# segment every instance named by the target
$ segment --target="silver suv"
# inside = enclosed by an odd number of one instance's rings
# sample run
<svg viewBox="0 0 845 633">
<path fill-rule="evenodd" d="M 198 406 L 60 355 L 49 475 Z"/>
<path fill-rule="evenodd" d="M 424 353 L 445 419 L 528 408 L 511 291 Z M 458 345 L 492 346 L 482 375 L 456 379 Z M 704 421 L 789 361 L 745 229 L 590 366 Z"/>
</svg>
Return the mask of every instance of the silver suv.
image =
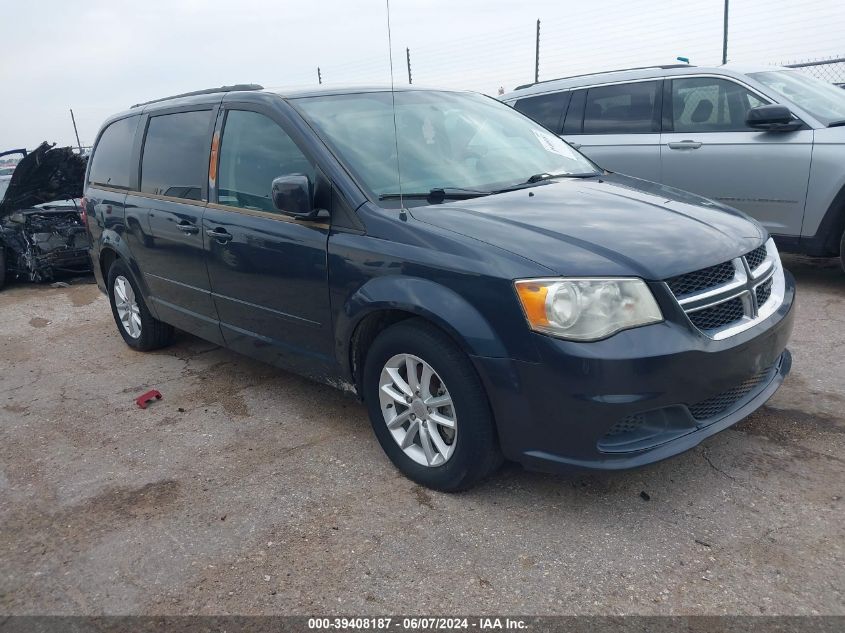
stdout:
<svg viewBox="0 0 845 633">
<path fill-rule="evenodd" d="M 840 256 L 845 268 L 845 90 L 797 71 L 779 67 L 744 67 L 730 65 L 714 68 L 671 65 L 583 75 L 522 86 L 500 98 L 565 139 L 604 168 L 686 190 L 742 210 L 761 222 L 784 250 L 818 256 Z"/>
</svg>

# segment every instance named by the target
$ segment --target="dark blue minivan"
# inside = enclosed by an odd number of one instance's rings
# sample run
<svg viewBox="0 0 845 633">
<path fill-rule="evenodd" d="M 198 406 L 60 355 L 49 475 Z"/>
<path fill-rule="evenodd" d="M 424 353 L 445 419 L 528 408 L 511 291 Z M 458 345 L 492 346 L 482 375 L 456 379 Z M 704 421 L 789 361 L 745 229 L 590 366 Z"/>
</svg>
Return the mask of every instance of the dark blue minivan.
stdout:
<svg viewBox="0 0 845 633">
<path fill-rule="evenodd" d="M 88 165 L 84 205 L 98 285 L 108 294 L 119 333 L 130 347 L 144 351 L 167 346 L 177 328 L 270 363 L 356 392 L 365 401 L 377 439 L 394 464 L 412 480 L 439 490 L 458 490 L 476 483 L 507 458 L 536 469 L 555 470 L 574 466 L 607 469 L 636 467 L 680 453 L 750 414 L 774 393 L 791 367 L 786 345 L 793 325 L 794 284 L 764 228 L 738 211 L 688 193 L 605 171 L 541 126 L 494 99 L 468 92 L 407 89 L 327 90 L 281 94 L 242 84 L 137 105 L 105 122 Z"/>
</svg>

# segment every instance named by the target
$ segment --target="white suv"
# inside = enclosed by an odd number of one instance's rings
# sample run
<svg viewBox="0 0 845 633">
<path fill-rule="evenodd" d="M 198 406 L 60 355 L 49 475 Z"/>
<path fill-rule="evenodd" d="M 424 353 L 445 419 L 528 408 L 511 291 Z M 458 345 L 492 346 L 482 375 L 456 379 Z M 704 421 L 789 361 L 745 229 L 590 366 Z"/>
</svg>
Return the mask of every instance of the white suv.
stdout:
<svg viewBox="0 0 845 633">
<path fill-rule="evenodd" d="M 845 90 L 789 68 L 725 66 L 714 68 L 672 65 L 577 76 L 523 86 L 500 98 L 561 136 L 601 166 L 622 173 L 686 190 L 745 211 L 764 225 L 784 250 L 818 256 L 840 255 L 845 267 Z"/>
</svg>

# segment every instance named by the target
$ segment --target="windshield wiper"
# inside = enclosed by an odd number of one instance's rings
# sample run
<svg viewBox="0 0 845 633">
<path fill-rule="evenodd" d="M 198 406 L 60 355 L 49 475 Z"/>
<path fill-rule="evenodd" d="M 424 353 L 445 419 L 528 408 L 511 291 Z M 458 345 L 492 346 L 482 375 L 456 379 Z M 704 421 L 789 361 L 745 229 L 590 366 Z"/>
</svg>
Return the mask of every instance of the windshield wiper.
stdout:
<svg viewBox="0 0 845 633">
<path fill-rule="evenodd" d="M 515 184 L 511 186 L 499 189 L 490 193 L 503 193 L 530 187 L 547 182 L 552 179 L 559 178 L 580 178 L 582 179 L 596 177 L 602 174 L 598 172 L 588 172 L 584 173 L 570 173 L 554 174 L 544 173 L 534 174 L 525 181 Z"/>
<path fill-rule="evenodd" d="M 448 199 L 455 200 L 469 199 L 489 195 L 494 192 L 478 190 L 446 187 L 448 188 L 433 188 L 427 193 L 420 192 L 386 193 L 379 195 L 379 200 L 384 200 L 405 198 L 412 199 L 425 199 L 431 204 L 439 204 Z"/>
<path fill-rule="evenodd" d="M 837 120 L 830 123 L 829 123 L 827 127 L 838 127 L 845 126 L 845 119 L 841 119 L 843 120 Z"/>
<path fill-rule="evenodd" d="M 588 172 L 584 173 L 561 173 L 557 174 L 541 173 L 533 175 L 526 180 L 523 184 L 532 184 L 556 178 L 588 178 L 598 176 L 598 172 Z"/>
</svg>

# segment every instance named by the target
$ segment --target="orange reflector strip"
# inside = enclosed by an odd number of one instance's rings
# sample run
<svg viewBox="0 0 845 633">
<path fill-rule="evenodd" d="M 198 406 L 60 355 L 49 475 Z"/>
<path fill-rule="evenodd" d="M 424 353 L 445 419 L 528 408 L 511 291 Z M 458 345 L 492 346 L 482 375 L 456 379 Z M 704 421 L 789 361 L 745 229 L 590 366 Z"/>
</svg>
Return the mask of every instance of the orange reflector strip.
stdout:
<svg viewBox="0 0 845 633">
<path fill-rule="evenodd" d="M 516 289 L 525 313 L 527 319 L 532 326 L 548 326 L 549 322 L 546 316 L 546 301 L 548 288 L 535 282 L 516 282 Z"/>
<path fill-rule="evenodd" d="M 215 132 L 213 136 L 210 156 L 209 171 L 209 179 L 212 187 L 216 185 L 219 145 L 220 139 L 219 132 Z"/>
</svg>

